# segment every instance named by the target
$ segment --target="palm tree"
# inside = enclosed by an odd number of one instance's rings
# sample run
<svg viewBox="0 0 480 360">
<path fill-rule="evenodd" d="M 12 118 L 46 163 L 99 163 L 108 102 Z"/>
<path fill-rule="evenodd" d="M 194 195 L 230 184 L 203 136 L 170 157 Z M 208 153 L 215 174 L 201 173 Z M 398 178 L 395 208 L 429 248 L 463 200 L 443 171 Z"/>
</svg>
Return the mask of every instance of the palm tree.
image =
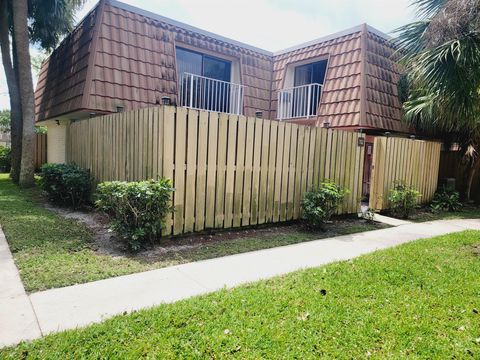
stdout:
<svg viewBox="0 0 480 360">
<path fill-rule="evenodd" d="M 409 89 L 408 99 L 403 103 L 405 120 L 415 125 L 418 130 L 442 138 L 450 143 L 455 142 L 460 146 L 469 165 L 465 198 L 470 201 L 472 182 L 480 166 L 478 154 L 480 147 L 480 0 L 414 0 L 419 20 L 397 30 L 398 34 L 396 41 L 401 54 Z"/>
</svg>

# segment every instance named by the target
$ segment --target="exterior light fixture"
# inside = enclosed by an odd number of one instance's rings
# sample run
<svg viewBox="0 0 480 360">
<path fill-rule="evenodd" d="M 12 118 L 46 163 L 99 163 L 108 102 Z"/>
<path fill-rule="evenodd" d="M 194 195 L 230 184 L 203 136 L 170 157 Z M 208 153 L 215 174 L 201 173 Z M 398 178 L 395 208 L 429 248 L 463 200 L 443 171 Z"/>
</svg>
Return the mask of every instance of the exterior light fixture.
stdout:
<svg viewBox="0 0 480 360">
<path fill-rule="evenodd" d="M 90 114 L 89 112 L 89 117 L 92 118 L 96 116 L 97 114 L 95 112 L 91 112 Z"/>
<path fill-rule="evenodd" d="M 255 113 L 255 117 L 258 118 L 262 118 L 263 116 L 263 112 L 261 111 L 256 111 Z"/>
<path fill-rule="evenodd" d="M 124 111 L 124 107 L 122 106 L 118 106 L 117 105 L 116 110 L 117 113 L 122 112 Z"/>
<path fill-rule="evenodd" d="M 388 131 L 383 134 L 387 137 L 389 137 L 391 134 L 391 132 L 388 132 Z"/>
<path fill-rule="evenodd" d="M 329 128 L 330 127 L 330 123 L 328 122 L 324 122 L 323 125 L 324 128 Z"/>
<path fill-rule="evenodd" d="M 61 125 L 60 124 L 60 122 L 57 118 L 57 120 L 55 120 L 57 126 Z"/>
<path fill-rule="evenodd" d="M 363 137 L 359 137 L 357 142 L 358 146 L 363 147 L 365 144 L 365 138 Z"/>
<path fill-rule="evenodd" d="M 171 105 L 171 101 L 170 97 L 166 96 L 163 96 L 161 99 L 161 104 L 164 105 Z"/>
<path fill-rule="evenodd" d="M 415 135 L 413 135 L 413 134 L 408 137 L 411 139 L 415 139 L 416 138 Z"/>
</svg>

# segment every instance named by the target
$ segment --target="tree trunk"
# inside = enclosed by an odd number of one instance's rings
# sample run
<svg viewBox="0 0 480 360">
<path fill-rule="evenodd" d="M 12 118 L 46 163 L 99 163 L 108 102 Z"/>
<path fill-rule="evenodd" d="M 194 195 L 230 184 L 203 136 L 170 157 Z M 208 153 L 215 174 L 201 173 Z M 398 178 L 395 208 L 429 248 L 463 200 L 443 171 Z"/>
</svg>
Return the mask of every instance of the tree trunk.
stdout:
<svg viewBox="0 0 480 360">
<path fill-rule="evenodd" d="M 35 119 L 33 82 L 32 81 L 30 53 L 29 52 L 29 36 L 27 23 L 28 9 L 27 0 L 15 0 L 12 5 L 13 9 L 13 18 L 14 38 L 18 68 L 18 79 L 22 111 L 22 148 L 21 165 L 19 181 L 19 185 L 23 187 L 29 187 L 34 185 L 34 149 L 35 133 L 34 129 Z"/>
<path fill-rule="evenodd" d="M 21 105 L 18 86 L 18 81 L 11 57 L 10 46 L 9 32 L 7 15 L 8 15 L 7 0 L 0 0 L 0 46 L 2 58 L 9 94 L 11 111 L 11 136 L 12 150 L 11 154 L 12 158 L 11 175 L 12 180 L 16 183 L 18 183 L 20 170 L 21 150 L 22 127 L 21 118 Z"/>
<path fill-rule="evenodd" d="M 471 160 L 469 168 L 468 166 L 467 181 L 465 193 L 465 200 L 468 202 L 472 201 L 471 200 L 471 192 L 474 179 L 479 167 L 480 167 L 480 160 L 478 156 L 476 156 Z"/>
</svg>

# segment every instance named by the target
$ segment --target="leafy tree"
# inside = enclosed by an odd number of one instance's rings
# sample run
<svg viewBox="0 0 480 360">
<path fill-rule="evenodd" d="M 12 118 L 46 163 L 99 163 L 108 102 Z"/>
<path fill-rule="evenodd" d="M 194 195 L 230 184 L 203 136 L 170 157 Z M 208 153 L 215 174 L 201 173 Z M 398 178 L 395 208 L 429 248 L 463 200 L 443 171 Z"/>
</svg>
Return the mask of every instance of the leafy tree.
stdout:
<svg viewBox="0 0 480 360">
<path fill-rule="evenodd" d="M 409 90 L 407 100 L 403 103 L 405 120 L 413 124 L 419 131 L 442 138 L 448 143 L 458 143 L 469 166 L 467 185 L 464 196 L 470 200 L 472 182 L 480 167 L 479 155 L 480 145 L 480 0 L 414 0 L 419 20 L 398 29 L 397 43 L 401 54 Z"/>
<path fill-rule="evenodd" d="M 10 122 L 11 124 L 10 115 L 10 110 L 0 110 L 0 132 L 10 132 Z"/>
<path fill-rule="evenodd" d="M 12 179 L 24 186 L 33 186 L 33 164 L 34 116 L 33 85 L 31 77 L 31 60 L 28 50 L 30 44 L 36 44 L 46 50 L 50 51 L 57 45 L 61 38 L 72 30 L 75 18 L 75 14 L 79 7 L 83 5 L 84 0 L 0 0 L 0 46 L 2 54 L 2 59 L 9 89 L 11 111 L 12 155 Z M 10 44 L 10 34 L 13 40 Z"/>
</svg>

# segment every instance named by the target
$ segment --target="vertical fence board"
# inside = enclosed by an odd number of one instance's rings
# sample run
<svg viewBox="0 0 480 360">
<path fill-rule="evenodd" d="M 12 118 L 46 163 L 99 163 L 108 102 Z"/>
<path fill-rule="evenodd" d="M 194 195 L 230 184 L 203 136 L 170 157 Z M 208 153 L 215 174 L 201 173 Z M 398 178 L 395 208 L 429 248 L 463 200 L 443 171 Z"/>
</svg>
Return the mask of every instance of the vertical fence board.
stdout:
<svg viewBox="0 0 480 360">
<path fill-rule="evenodd" d="M 277 136 L 278 122 L 272 122 L 270 125 L 270 139 L 268 149 L 269 157 L 268 158 L 268 177 L 267 184 L 266 207 L 266 222 L 271 222 L 273 218 L 273 204 L 275 181 L 275 166 L 277 147 Z M 265 147 L 264 149 L 266 152 L 267 150 Z"/>
<path fill-rule="evenodd" d="M 205 215 L 206 193 L 207 158 L 208 136 L 208 124 L 209 116 L 207 112 L 201 111 L 199 115 L 198 130 L 198 140 L 197 163 L 196 185 L 195 216 L 195 231 L 202 231 L 205 227 Z"/>
<path fill-rule="evenodd" d="M 224 226 L 225 214 L 225 199 L 226 177 L 227 144 L 228 128 L 228 118 L 226 114 L 220 114 L 218 125 L 218 137 L 217 160 L 216 188 L 215 209 L 215 227 L 220 228 Z"/>
<path fill-rule="evenodd" d="M 292 124 L 291 127 L 290 157 L 289 164 L 288 190 L 287 193 L 287 219 L 285 220 L 290 220 L 294 218 L 294 211 L 295 189 L 296 167 L 297 150 L 298 128 L 298 124 Z"/>
<path fill-rule="evenodd" d="M 197 143 L 198 111 L 189 109 L 187 119 L 186 160 L 185 196 L 184 207 L 185 214 L 184 223 L 184 232 L 190 232 L 194 230 L 195 216 L 195 192 L 196 168 L 197 150 L 198 152 Z"/>
<path fill-rule="evenodd" d="M 207 160 L 206 199 L 205 226 L 207 228 L 213 228 L 215 225 L 215 199 L 216 181 L 217 159 L 217 150 L 218 128 L 218 113 L 211 112 L 209 113 L 208 126 L 208 156 Z"/>
<path fill-rule="evenodd" d="M 292 127 L 290 123 L 285 123 L 283 150 L 283 158 L 281 179 L 282 183 L 281 191 L 280 206 L 280 221 L 284 221 L 287 220 L 288 195 L 287 192 L 289 184 L 288 182 L 289 178 L 290 158 L 290 153 L 291 131 Z"/>
<path fill-rule="evenodd" d="M 284 149 L 285 129 L 285 122 L 281 122 L 278 124 L 277 133 L 276 155 L 275 164 L 275 171 L 273 203 L 273 212 L 272 221 L 279 221 L 280 217 L 280 204 L 281 200 L 282 178 L 282 170 Z"/>
<path fill-rule="evenodd" d="M 231 116 L 228 122 L 227 156 L 226 174 L 225 195 L 225 214 L 224 227 L 227 228 L 232 227 L 233 223 L 233 207 L 234 195 L 235 173 L 236 150 L 237 130 L 238 116 Z"/>
<path fill-rule="evenodd" d="M 260 173 L 261 166 L 262 146 L 262 135 L 263 123 L 262 119 L 256 118 L 255 121 L 255 125 L 253 159 L 252 185 L 251 208 L 251 213 L 250 224 L 258 224 L 259 195 Z"/>
<path fill-rule="evenodd" d="M 175 135 L 175 119 L 176 115 L 172 107 L 165 107 L 160 111 L 162 112 L 164 121 L 163 126 L 163 131 L 164 131 L 162 140 L 163 146 L 163 152 L 162 175 L 167 178 L 172 179 L 174 178 L 174 157 Z M 168 235 L 172 233 L 173 217 L 173 212 L 166 217 L 165 228 L 162 232 L 163 235 Z M 173 207 L 173 199 L 175 196 L 175 191 L 172 196 L 172 200 L 169 205 Z"/>
<path fill-rule="evenodd" d="M 187 110 L 183 108 L 178 108 L 177 110 L 175 136 L 174 173 L 174 185 L 175 189 L 174 198 L 174 218 L 173 233 L 174 235 L 183 233 L 184 229 L 185 209 L 185 176 L 186 154 L 187 124 Z"/>
<path fill-rule="evenodd" d="M 246 143 L 245 156 L 244 185 L 242 207 L 242 226 L 250 225 L 251 212 L 252 190 L 253 159 L 254 150 L 255 118 L 249 117 L 247 120 L 247 126 Z"/>
<path fill-rule="evenodd" d="M 261 165 L 260 176 L 259 199 L 259 214 L 258 223 L 262 225 L 265 221 L 265 215 L 267 199 L 267 189 L 268 167 L 268 155 L 269 157 L 268 148 L 270 132 L 270 126 L 271 122 L 262 119 L 263 126 L 262 133 L 262 144 Z"/>
<path fill-rule="evenodd" d="M 235 174 L 234 187 L 233 206 L 234 210 L 233 219 L 233 226 L 238 227 L 241 225 L 242 215 L 243 186 L 244 184 L 245 160 L 246 122 L 245 116 L 239 116 L 238 122 L 237 133 L 236 165 Z"/>
<path fill-rule="evenodd" d="M 298 218 L 300 213 L 301 191 L 302 176 L 303 154 L 303 147 L 305 135 L 305 127 L 299 125 L 298 132 L 297 145 L 296 156 L 295 169 L 295 173 L 294 182 L 295 180 L 294 189 L 294 199 L 293 214 L 294 218 Z"/>
</svg>

